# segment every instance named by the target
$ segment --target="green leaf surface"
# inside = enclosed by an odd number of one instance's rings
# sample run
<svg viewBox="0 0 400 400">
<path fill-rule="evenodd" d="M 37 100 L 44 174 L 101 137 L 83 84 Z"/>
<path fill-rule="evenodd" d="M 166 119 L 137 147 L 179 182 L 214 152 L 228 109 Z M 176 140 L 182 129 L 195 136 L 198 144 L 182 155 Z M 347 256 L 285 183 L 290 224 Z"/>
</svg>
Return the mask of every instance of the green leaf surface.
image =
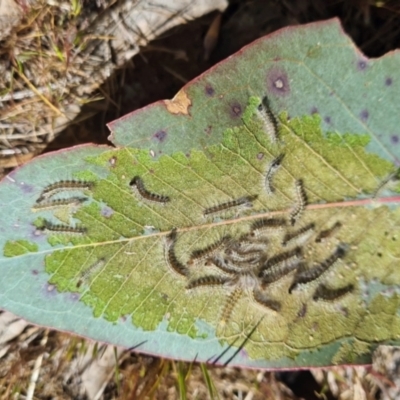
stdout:
<svg viewBox="0 0 400 400">
<path fill-rule="evenodd" d="M 399 118 L 395 111 L 400 99 L 398 68 L 400 64 L 399 52 L 371 61 L 357 51 L 336 20 L 299 27 L 287 28 L 255 42 L 184 87 L 172 101 L 158 102 L 110 124 L 114 148 L 88 145 L 42 156 L 13 172 L 0 183 L 0 205 L 4 215 L 0 236 L 0 306 L 33 322 L 166 357 L 263 368 L 287 368 L 370 362 L 371 351 L 380 343 L 400 343 L 400 251 Z"/>
</svg>

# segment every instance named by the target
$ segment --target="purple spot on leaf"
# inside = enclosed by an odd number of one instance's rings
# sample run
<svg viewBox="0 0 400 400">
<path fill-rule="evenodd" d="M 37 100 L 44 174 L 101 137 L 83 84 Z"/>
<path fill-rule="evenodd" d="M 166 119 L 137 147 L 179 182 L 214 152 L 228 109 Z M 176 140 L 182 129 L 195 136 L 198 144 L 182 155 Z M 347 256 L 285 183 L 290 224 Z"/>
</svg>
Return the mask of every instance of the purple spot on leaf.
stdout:
<svg viewBox="0 0 400 400">
<path fill-rule="evenodd" d="M 327 124 L 331 124 L 332 120 L 331 122 L 331 117 L 328 116 L 324 118 L 324 120 Z"/>
<path fill-rule="evenodd" d="M 208 84 L 205 89 L 206 94 L 211 97 L 212 96 L 216 93 L 215 92 L 214 88 L 210 85 Z"/>
<path fill-rule="evenodd" d="M 369 116 L 369 114 L 368 110 L 362 110 L 360 114 L 360 116 L 361 120 L 365 122 L 365 120 L 366 122 Z"/>
<path fill-rule="evenodd" d="M 386 77 L 385 84 L 387 86 L 391 86 L 393 82 L 392 78 L 388 77 L 387 79 Z"/>
<path fill-rule="evenodd" d="M 367 62 L 364 60 L 359 60 L 357 63 L 357 65 L 358 69 L 362 71 L 366 69 L 367 67 Z"/>
<path fill-rule="evenodd" d="M 153 138 L 160 142 L 161 143 L 166 139 L 167 135 L 167 133 L 163 130 L 161 130 L 157 132 L 153 135 Z"/>
<path fill-rule="evenodd" d="M 32 272 L 33 275 L 38 275 L 39 273 L 40 272 L 36 269 L 33 269 Z"/>
<path fill-rule="evenodd" d="M 392 134 L 391 139 L 392 144 L 396 145 L 398 144 L 400 140 L 398 135 L 393 135 Z"/>
<path fill-rule="evenodd" d="M 21 183 L 20 186 L 21 190 L 22 188 L 23 193 L 29 194 L 33 192 L 34 192 L 34 187 L 31 185 L 25 183 Z"/>
<path fill-rule="evenodd" d="M 257 158 L 258 160 L 262 160 L 264 157 L 264 153 L 261 152 L 257 154 Z"/>
<path fill-rule="evenodd" d="M 318 108 L 314 106 L 313 108 L 312 106 L 311 113 L 312 115 L 315 114 L 319 113 L 318 112 Z"/>
<path fill-rule="evenodd" d="M 190 152 L 189 152 L 184 155 L 188 158 L 192 157 L 191 156 Z"/>
<path fill-rule="evenodd" d="M 236 118 L 240 117 L 242 113 L 242 109 L 241 105 L 237 102 L 236 101 L 230 104 L 230 113 L 231 117 Z"/>
<path fill-rule="evenodd" d="M 288 77 L 286 73 L 283 69 L 273 68 L 267 72 L 267 88 L 268 92 L 274 93 L 275 95 L 284 96 L 288 95 L 290 93 L 290 89 Z"/>
<path fill-rule="evenodd" d="M 106 206 L 101 209 L 101 215 L 107 218 L 109 218 L 114 214 L 114 210 L 109 207 Z"/>
</svg>

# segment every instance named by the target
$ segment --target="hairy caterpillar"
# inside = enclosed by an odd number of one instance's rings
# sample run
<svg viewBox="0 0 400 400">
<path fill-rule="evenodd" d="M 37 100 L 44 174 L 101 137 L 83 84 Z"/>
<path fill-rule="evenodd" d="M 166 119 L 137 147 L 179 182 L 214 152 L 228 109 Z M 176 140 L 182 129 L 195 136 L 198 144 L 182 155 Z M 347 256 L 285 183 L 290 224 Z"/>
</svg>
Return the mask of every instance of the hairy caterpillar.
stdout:
<svg viewBox="0 0 400 400">
<path fill-rule="evenodd" d="M 259 273 L 259 277 L 262 277 L 268 274 L 268 270 L 274 267 L 276 269 L 282 266 L 289 265 L 300 258 L 302 254 L 302 249 L 299 247 L 294 248 L 294 249 L 280 253 L 270 258 L 260 266 Z"/>
<path fill-rule="evenodd" d="M 298 219 L 299 219 L 305 208 L 307 204 L 307 196 L 304 189 L 303 182 L 301 179 L 297 179 L 295 183 L 296 195 L 297 201 L 293 209 L 290 214 L 290 217 L 291 225 L 294 225 Z"/>
<path fill-rule="evenodd" d="M 172 270 L 178 274 L 184 276 L 189 276 L 189 271 L 187 267 L 179 261 L 175 253 L 175 246 L 177 238 L 177 234 L 176 229 L 173 229 L 168 236 L 165 247 L 166 247 L 166 255 L 167 263 Z"/>
<path fill-rule="evenodd" d="M 336 249 L 328 258 L 316 266 L 309 269 L 302 268 L 297 271 L 299 272 L 295 275 L 293 283 L 289 289 L 289 293 L 298 288 L 302 284 L 306 284 L 311 282 L 317 279 L 329 269 L 333 265 L 339 260 L 344 257 L 346 251 L 345 246 L 341 243 Z"/>
<path fill-rule="evenodd" d="M 345 286 L 337 288 L 330 288 L 323 284 L 320 284 L 315 291 L 313 296 L 313 300 L 317 301 L 320 300 L 328 301 L 332 301 L 344 296 L 349 293 L 353 291 L 354 287 L 354 285 L 353 284 L 349 284 Z"/>
<path fill-rule="evenodd" d="M 83 283 L 87 283 L 88 278 L 96 272 L 100 270 L 105 264 L 105 258 L 101 258 L 98 260 L 90 266 L 86 270 L 82 272 L 81 276 L 77 284 L 78 289 Z"/>
<path fill-rule="evenodd" d="M 204 248 L 196 250 L 193 251 L 190 258 L 189 263 L 190 264 L 192 264 L 197 261 L 200 261 L 213 256 L 218 251 L 229 241 L 231 237 L 230 236 L 226 236 L 221 239 L 215 242 Z"/>
<path fill-rule="evenodd" d="M 284 154 L 281 154 L 274 159 L 272 161 L 269 165 L 266 173 L 265 178 L 264 184 L 267 194 L 271 194 L 274 193 L 275 189 L 272 185 L 272 180 L 275 173 L 279 168 L 284 157 Z"/>
<path fill-rule="evenodd" d="M 63 207 L 68 206 L 76 206 L 82 203 L 87 200 L 86 198 L 82 197 L 73 197 L 69 198 L 63 199 L 58 199 L 50 201 L 44 201 L 37 203 L 32 207 L 32 211 L 35 212 Z"/>
<path fill-rule="evenodd" d="M 342 227 L 342 223 L 339 221 L 337 221 L 333 226 L 325 230 L 321 231 L 318 235 L 315 240 L 315 242 L 319 243 L 323 241 L 325 239 L 330 237 L 331 236 L 338 230 Z"/>
<path fill-rule="evenodd" d="M 147 190 L 142 179 L 138 176 L 136 176 L 130 181 L 130 186 L 134 187 L 139 196 L 144 199 L 151 202 L 162 204 L 164 204 L 170 201 L 170 198 L 167 196 L 154 193 L 151 192 Z"/>
<path fill-rule="evenodd" d="M 187 289 L 192 289 L 201 286 L 209 286 L 222 285 L 228 282 L 230 280 L 228 279 L 220 276 L 208 275 L 210 276 L 206 276 L 198 278 L 189 282 L 187 286 Z"/>
<path fill-rule="evenodd" d="M 302 242 L 307 240 L 314 231 L 315 227 L 315 223 L 311 223 L 293 232 L 287 232 L 284 237 L 282 241 L 282 245 L 285 246 L 289 245 L 293 242 Z"/>
<path fill-rule="evenodd" d="M 218 204 L 218 205 L 207 208 L 203 211 L 204 216 L 226 211 L 230 209 L 242 206 L 248 207 L 252 207 L 252 201 L 254 201 L 258 196 L 256 195 L 252 195 L 254 196 L 246 196 L 226 202 Z"/>
<path fill-rule="evenodd" d="M 279 312 L 281 308 L 281 303 L 266 296 L 261 292 L 257 290 L 256 289 L 253 293 L 253 297 L 256 302 L 274 311 Z"/>
<path fill-rule="evenodd" d="M 49 198 L 53 196 L 53 195 L 62 191 L 81 190 L 90 190 L 94 186 L 94 182 L 87 181 L 69 180 L 62 180 L 49 185 L 44 188 L 36 202 L 40 203 Z"/>
<path fill-rule="evenodd" d="M 263 123 L 264 129 L 271 141 L 271 142 L 276 143 L 278 140 L 278 123 L 277 119 L 274 114 L 271 110 L 269 104 L 268 98 L 265 96 L 262 100 L 261 104 L 257 107 L 257 114 Z"/>
<path fill-rule="evenodd" d="M 264 233 L 273 230 L 278 230 L 282 229 L 282 227 L 286 226 L 286 222 L 287 223 L 285 219 L 277 218 L 265 218 L 263 219 L 256 220 L 253 224 L 252 223 L 250 236 L 255 237 L 261 236 Z"/>
<path fill-rule="evenodd" d="M 83 226 L 79 225 L 76 225 L 75 227 L 67 225 L 58 224 L 54 224 L 47 220 L 44 220 L 42 226 L 37 229 L 42 230 L 44 230 L 56 233 L 71 234 L 83 234 L 87 233 L 87 229 Z"/>
</svg>

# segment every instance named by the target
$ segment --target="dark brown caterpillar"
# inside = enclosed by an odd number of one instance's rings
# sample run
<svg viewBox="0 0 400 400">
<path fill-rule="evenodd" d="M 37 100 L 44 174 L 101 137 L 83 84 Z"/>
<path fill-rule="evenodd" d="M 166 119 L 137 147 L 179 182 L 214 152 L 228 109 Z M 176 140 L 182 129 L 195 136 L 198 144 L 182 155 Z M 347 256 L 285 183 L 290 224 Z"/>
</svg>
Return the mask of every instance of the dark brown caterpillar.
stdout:
<svg viewBox="0 0 400 400">
<path fill-rule="evenodd" d="M 264 306 L 274 311 L 279 312 L 281 308 L 281 303 L 266 296 L 261 292 L 257 290 L 256 289 L 253 293 L 253 297 L 255 301 Z"/>
<path fill-rule="evenodd" d="M 267 170 L 264 183 L 267 194 L 272 194 L 276 191 L 272 184 L 272 180 L 275 173 L 279 168 L 284 157 L 284 154 L 281 154 L 274 159 L 272 161 L 269 165 Z"/>
<path fill-rule="evenodd" d="M 302 242 L 303 240 L 307 240 L 309 237 L 313 232 L 315 228 L 315 223 L 311 223 L 295 231 L 286 233 L 283 239 L 282 244 L 284 246 L 290 245 L 293 242 L 298 242 L 296 241 Z"/>
<path fill-rule="evenodd" d="M 294 278 L 294 281 L 289 289 L 289 293 L 298 288 L 302 284 L 306 284 L 311 282 L 319 278 L 323 274 L 335 263 L 339 260 L 345 256 L 346 250 L 345 245 L 340 244 L 332 254 L 325 260 L 321 263 L 309 269 L 299 268 L 298 272 Z"/>
<path fill-rule="evenodd" d="M 147 190 L 142 179 L 138 176 L 136 176 L 130 181 L 130 186 L 135 188 L 137 193 L 138 193 L 141 198 L 151 202 L 162 204 L 168 203 L 171 199 L 167 196 L 154 193 L 153 193 Z"/>
<path fill-rule="evenodd" d="M 189 276 L 189 271 L 187 267 L 179 261 L 175 253 L 175 246 L 177 238 L 177 232 L 175 227 L 167 237 L 166 248 L 167 258 L 167 262 L 171 269 L 178 274 L 184 276 Z"/>
<path fill-rule="evenodd" d="M 258 196 L 259 195 L 254 195 L 252 196 L 246 196 L 226 202 L 222 203 L 218 205 L 207 208 L 203 211 L 204 216 L 226 211 L 237 207 L 244 206 L 250 208 L 252 207 L 252 201 L 254 201 Z"/>
<path fill-rule="evenodd" d="M 228 282 L 229 279 L 220 276 L 212 275 L 208 275 L 210 276 L 205 276 L 195 279 L 188 283 L 187 288 L 188 289 L 192 289 L 201 286 L 209 286 L 222 285 Z"/>
<path fill-rule="evenodd" d="M 300 178 L 295 182 L 296 196 L 297 201 L 293 209 L 290 214 L 290 221 L 292 226 L 295 224 L 300 217 L 304 210 L 307 204 L 307 196 L 304 189 L 303 182 Z"/>
<path fill-rule="evenodd" d="M 342 227 L 342 223 L 339 221 L 337 221 L 332 227 L 322 231 L 319 233 L 315 240 L 315 242 L 319 243 L 323 241 L 325 239 L 330 237 L 338 230 Z"/>
<path fill-rule="evenodd" d="M 265 219 L 260 219 L 255 221 L 252 225 L 251 227 L 251 231 L 250 235 L 253 237 L 256 237 L 261 235 L 266 232 L 275 230 L 279 230 L 286 226 L 287 223 L 285 219 L 279 218 L 263 218 Z"/>
<path fill-rule="evenodd" d="M 235 266 L 230 263 L 226 260 L 223 259 L 219 257 L 214 257 L 207 260 L 206 265 L 210 265 L 211 264 L 215 266 L 222 271 L 228 274 L 235 275 L 239 274 L 241 272 L 240 267 Z"/>
<path fill-rule="evenodd" d="M 259 271 L 259 277 L 264 277 L 268 270 L 272 268 L 276 269 L 285 266 L 285 265 L 296 264 L 296 261 L 299 260 L 302 254 L 302 249 L 299 247 L 295 247 L 294 249 L 280 253 L 270 258 L 265 262 L 261 264 Z"/>
<path fill-rule="evenodd" d="M 194 250 L 191 255 L 189 262 L 189 264 L 209 258 L 215 255 L 215 253 L 219 251 L 219 250 L 232 238 L 228 235 L 217 241 L 202 249 Z"/>
<path fill-rule="evenodd" d="M 247 254 L 251 252 L 264 252 L 268 247 L 268 241 L 266 237 L 254 238 L 251 233 L 242 235 L 237 241 L 232 242 L 232 243 L 228 250 L 233 250 L 242 255 Z"/>
<path fill-rule="evenodd" d="M 89 190 L 94 187 L 94 182 L 87 181 L 69 180 L 63 180 L 56 182 L 45 187 L 36 202 L 39 203 L 53 196 L 53 195 L 62 191 L 81 190 Z"/>
<path fill-rule="evenodd" d="M 271 110 L 269 104 L 268 98 L 265 96 L 260 104 L 257 109 L 258 110 L 257 114 L 263 123 L 265 132 L 267 133 L 273 143 L 276 143 L 278 140 L 278 123 L 277 119 L 274 114 Z"/>
<path fill-rule="evenodd" d="M 87 228 L 84 227 L 80 225 L 77 225 L 74 227 L 67 225 L 58 224 L 54 224 L 50 222 L 47 220 L 43 220 L 43 225 L 37 229 L 40 229 L 38 230 L 48 231 L 56 233 L 71 234 L 83 234 L 87 233 Z"/>
<path fill-rule="evenodd" d="M 286 276 L 293 271 L 294 271 L 301 265 L 301 261 L 300 264 L 293 262 L 291 263 L 287 263 L 279 267 L 272 267 L 269 269 L 263 271 L 263 274 L 261 279 L 263 288 L 268 285 L 277 281 Z"/>
<path fill-rule="evenodd" d="M 316 301 L 320 300 L 327 301 L 333 301 L 344 296 L 349 293 L 353 291 L 354 287 L 354 285 L 353 284 L 349 284 L 345 286 L 337 288 L 330 288 L 323 284 L 320 284 L 317 288 L 313 296 L 313 300 Z"/>
</svg>

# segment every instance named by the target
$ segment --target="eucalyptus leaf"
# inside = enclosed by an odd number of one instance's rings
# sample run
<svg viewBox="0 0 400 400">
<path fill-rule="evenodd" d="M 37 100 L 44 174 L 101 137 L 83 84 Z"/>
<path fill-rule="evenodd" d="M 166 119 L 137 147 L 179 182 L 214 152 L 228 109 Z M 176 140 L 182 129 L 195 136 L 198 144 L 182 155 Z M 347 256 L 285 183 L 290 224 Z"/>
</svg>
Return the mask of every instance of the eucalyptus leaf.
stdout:
<svg viewBox="0 0 400 400">
<path fill-rule="evenodd" d="M 400 147 L 399 118 L 396 108 L 400 101 L 399 52 L 372 61 L 360 54 L 335 20 L 287 28 L 253 43 L 185 86 L 174 99 L 156 103 L 111 123 L 113 147 L 87 145 L 41 156 L 8 175 L 0 184 L 0 203 L 3 214 L 0 238 L 1 254 L 0 306 L 32 322 L 165 357 L 262 368 L 285 368 L 368 363 L 377 344 L 400 344 L 400 236 L 399 181 Z"/>
</svg>

